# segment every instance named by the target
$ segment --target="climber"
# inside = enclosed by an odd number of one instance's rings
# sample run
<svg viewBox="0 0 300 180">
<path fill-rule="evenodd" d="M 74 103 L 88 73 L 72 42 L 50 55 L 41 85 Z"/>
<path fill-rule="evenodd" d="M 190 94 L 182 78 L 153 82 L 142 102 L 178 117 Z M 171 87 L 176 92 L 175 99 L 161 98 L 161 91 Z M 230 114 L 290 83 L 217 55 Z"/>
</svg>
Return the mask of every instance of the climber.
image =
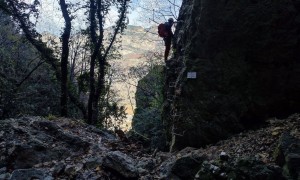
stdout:
<svg viewBox="0 0 300 180">
<path fill-rule="evenodd" d="M 165 44 L 165 49 L 164 58 L 165 62 L 167 61 L 171 47 L 171 43 L 174 35 L 171 28 L 172 28 L 173 24 L 174 24 L 174 22 L 173 18 L 169 18 L 167 23 L 166 21 L 163 25 L 160 25 L 158 30 L 159 32 L 159 36 L 163 37 Z M 160 27 L 164 27 L 162 28 L 163 30 L 160 29 Z M 161 32 L 162 30 L 162 34 Z"/>
<path fill-rule="evenodd" d="M 174 22 L 173 18 L 169 18 L 168 20 L 169 21 L 165 23 L 166 30 L 168 35 L 165 37 L 164 38 L 165 46 L 165 50 L 164 57 L 165 61 L 167 61 L 171 47 L 171 43 L 174 35 L 171 29 L 174 23 Z"/>
</svg>

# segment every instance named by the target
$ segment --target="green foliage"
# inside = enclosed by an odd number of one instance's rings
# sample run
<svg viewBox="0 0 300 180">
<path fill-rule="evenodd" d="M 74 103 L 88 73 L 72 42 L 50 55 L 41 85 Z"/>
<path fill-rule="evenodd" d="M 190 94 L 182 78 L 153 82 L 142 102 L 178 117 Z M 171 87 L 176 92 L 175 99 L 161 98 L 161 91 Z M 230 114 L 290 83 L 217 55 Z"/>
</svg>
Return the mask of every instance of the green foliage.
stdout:
<svg viewBox="0 0 300 180">
<path fill-rule="evenodd" d="M 84 72 L 84 73 L 80 75 L 77 77 L 78 85 L 79 92 L 84 92 L 84 93 L 88 92 L 89 84 L 89 72 Z"/>
<path fill-rule="evenodd" d="M 54 115 L 52 114 L 48 114 L 50 115 L 46 116 L 47 119 L 51 121 L 52 120 L 54 120 L 58 118 Z"/>
<path fill-rule="evenodd" d="M 163 102 L 163 83 L 164 85 L 163 66 L 158 66 L 152 67 L 147 75 L 139 81 L 136 96 L 137 107 L 135 111 L 135 114 L 133 118 L 132 123 L 133 130 L 142 135 L 150 139 L 151 139 L 150 146 L 153 148 L 165 149 L 165 137 L 163 124 L 160 116 Z"/>
<path fill-rule="evenodd" d="M 57 84 L 53 79 L 53 74 L 48 65 L 44 63 L 40 56 L 32 46 L 26 41 L 24 36 L 17 31 L 9 17 L 0 12 L 0 91 L 0 119 L 26 114 L 33 115 L 46 115 L 49 113 L 57 114 L 58 93 Z"/>
<path fill-rule="evenodd" d="M 105 86 L 105 91 L 102 92 L 101 99 L 99 102 L 99 109 L 100 115 L 99 120 L 100 118 L 99 125 L 102 127 L 104 127 L 108 129 L 120 128 L 120 125 L 124 123 L 124 119 L 126 119 L 126 109 L 124 106 L 120 106 L 119 103 L 121 100 L 117 95 L 117 91 L 111 88 L 111 84 L 112 85 L 114 72 L 109 70 L 112 68 L 108 68 L 107 76 L 107 80 Z"/>
<path fill-rule="evenodd" d="M 126 117 L 126 110 L 124 106 L 119 106 L 116 102 L 113 102 L 106 104 L 106 106 L 101 108 L 103 111 L 101 114 L 103 117 L 103 122 L 101 126 L 106 127 L 104 128 L 110 129 L 114 127 L 115 127 L 119 128 L 120 126 L 123 122 Z"/>
</svg>

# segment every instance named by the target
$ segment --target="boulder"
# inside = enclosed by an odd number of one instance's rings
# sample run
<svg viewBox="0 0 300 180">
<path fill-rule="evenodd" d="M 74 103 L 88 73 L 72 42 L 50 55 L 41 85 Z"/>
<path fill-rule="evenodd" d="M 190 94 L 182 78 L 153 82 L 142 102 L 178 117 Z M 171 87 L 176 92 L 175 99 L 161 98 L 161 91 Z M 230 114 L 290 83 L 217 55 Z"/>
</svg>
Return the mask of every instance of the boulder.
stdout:
<svg viewBox="0 0 300 180">
<path fill-rule="evenodd" d="M 7 173 L 2 174 L 1 172 L 0 174 L 0 178 L 1 180 L 4 179 L 10 179 L 11 174 Z"/>
<path fill-rule="evenodd" d="M 200 168 L 202 164 L 202 163 L 205 159 L 205 157 L 204 155 L 192 154 L 188 154 L 176 160 L 174 164 L 171 169 L 171 172 L 177 176 L 183 179 L 193 179 Z"/>
<path fill-rule="evenodd" d="M 197 153 L 197 151 L 196 151 L 185 154 L 185 152 L 179 152 L 176 157 L 172 157 L 163 162 L 158 171 L 159 171 L 160 177 L 166 179 L 193 179 L 198 171 L 200 169 L 203 162 L 206 158 L 206 156 L 202 154 Z"/>
<path fill-rule="evenodd" d="M 120 174 L 121 175 L 125 178 L 127 178 L 136 179 L 138 176 L 135 160 L 123 153 L 119 151 L 114 151 L 112 152 L 108 152 L 106 156 L 103 159 L 103 166 L 113 170 Z"/>
<path fill-rule="evenodd" d="M 98 167 L 102 166 L 103 160 L 103 158 L 99 157 L 91 157 L 87 159 L 84 165 L 86 167 L 84 168 L 91 169 L 96 169 Z"/>
<path fill-rule="evenodd" d="M 61 153 L 60 149 L 55 150 L 53 149 L 47 149 L 46 147 L 38 145 L 37 145 L 18 144 L 14 146 L 14 149 L 10 155 L 7 160 L 8 164 L 8 167 L 15 169 L 30 168 L 37 164 L 57 159 L 63 157 L 63 153 Z"/>
<path fill-rule="evenodd" d="M 115 135 L 112 134 L 114 133 L 107 131 L 109 130 L 101 129 L 100 129 L 94 126 L 90 125 L 87 128 L 88 131 L 101 135 L 102 138 L 107 141 L 117 141 L 117 139 Z"/>
<path fill-rule="evenodd" d="M 43 121 L 34 121 L 32 125 L 34 127 L 41 129 L 46 133 L 52 136 L 52 137 L 59 138 L 59 140 L 65 142 L 69 147 L 78 151 L 79 150 L 87 150 L 90 148 L 90 144 L 78 136 L 73 135 L 68 133 L 65 133 L 58 125 L 53 122 L 45 120 L 41 120 Z"/>
<path fill-rule="evenodd" d="M 155 163 L 153 159 L 151 158 L 143 158 L 139 159 L 139 160 L 136 166 L 138 168 L 143 169 L 149 172 L 150 172 L 154 169 L 155 165 Z"/>
<path fill-rule="evenodd" d="M 11 176 L 10 180 L 20 180 L 25 179 L 23 180 L 32 179 L 49 180 L 53 180 L 53 178 L 51 176 L 47 175 L 47 173 L 42 170 L 34 169 L 20 169 L 13 171 L 13 172 Z"/>
<path fill-rule="evenodd" d="M 25 118 L 3 120 L 0 124 L 0 128 L 1 142 L 0 149 L 1 157 L 0 168 L 5 167 L 11 170 L 33 168 L 35 165 L 58 160 L 64 159 L 73 154 L 76 154 L 84 152 L 90 149 L 91 144 L 80 137 L 67 132 L 55 123 L 39 117 L 23 117 Z"/>
<path fill-rule="evenodd" d="M 288 177 L 294 179 L 300 178 L 300 139 L 298 139 L 289 134 L 290 133 L 284 132 L 286 133 L 283 133 L 279 141 L 279 143 L 277 149 L 275 150 L 274 157 L 276 161 L 276 163 L 282 167 L 284 167 L 284 174 Z"/>
<path fill-rule="evenodd" d="M 258 180 L 281 180 L 285 178 L 282 176 L 282 172 L 280 167 L 272 166 L 265 164 L 264 163 L 253 158 L 242 158 L 244 159 L 239 159 L 235 162 L 227 163 L 216 162 L 216 161 L 211 163 L 211 162 L 206 161 L 202 164 L 201 168 L 195 176 L 195 179 L 200 179 L 198 180 L 207 179 L 228 179 L 237 180 L 241 179 Z"/>
<path fill-rule="evenodd" d="M 53 175 L 55 177 L 61 175 L 64 171 L 66 167 L 67 166 L 63 163 L 60 163 L 56 164 L 53 168 L 52 176 Z"/>
</svg>

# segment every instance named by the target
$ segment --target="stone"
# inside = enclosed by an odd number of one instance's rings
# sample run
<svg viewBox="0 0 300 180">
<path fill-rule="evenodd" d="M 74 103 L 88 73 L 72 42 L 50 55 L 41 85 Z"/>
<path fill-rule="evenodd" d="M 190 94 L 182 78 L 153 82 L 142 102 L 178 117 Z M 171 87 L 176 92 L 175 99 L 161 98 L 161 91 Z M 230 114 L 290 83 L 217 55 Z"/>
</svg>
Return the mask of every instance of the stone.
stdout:
<svg viewBox="0 0 300 180">
<path fill-rule="evenodd" d="M 281 137 L 279 141 L 278 146 L 275 151 L 274 156 L 276 162 L 279 166 L 284 167 L 284 174 L 288 177 L 296 179 L 296 178 L 300 178 L 300 140 L 292 136 L 289 133 L 285 132 L 281 135 Z"/>
<path fill-rule="evenodd" d="M 148 171 L 142 168 L 139 168 L 138 166 L 137 171 L 139 175 L 145 175 L 149 172 Z"/>
<path fill-rule="evenodd" d="M 236 165 L 234 168 L 234 174 L 235 172 L 237 178 L 247 177 L 250 179 L 274 179 L 279 180 L 284 179 L 283 174 L 282 176 L 282 171 L 280 168 L 265 164 L 261 161 L 256 160 L 252 158 L 245 158 L 237 161 Z"/>
<path fill-rule="evenodd" d="M 219 156 L 220 160 L 224 161 L 228 161 L 229 157 L 229 156 L 226 152 L 222 151 L 224 152 L 221 152 Z"/>
<path fill-rule="evenodd" d="M 77 163 L 75 166 L 75 171 L 78 172 L 82 170 L 84 166 L 82 163 Z"/>
<path fill-rule="evenodd" d="M 284 179 L 281 168 L 268 165 L 263 163 L 263 162 L 256 160 L 253 158 L 246 158 L 242 159 L 238 159 L 234 164 L 233 162 L 229 163 L 225 163 L 215 162 L 211 163 L 206 161 L 202 164 L 201 168 L 197 173 L 195 177 L 195 179 L 200 179 L 198 180 L 207 179 L 245 179 L 262 180 L 269 179 L 280 180 Z"/>
<path fill-rule="evenodd" d="M 91 144 L 80 137 L 67 132 L 55 123 L 39 117 L 28 117 L 24 118 L 3 120 L 0 125 L 0 132 L 5 132 L 1 138 L 7 139 L 3 142 L 1 142 L 0 155 L 0 167 L 9 167 L 13 169 L 25 169 L 44 166 L 52 166 L 50 162 L 61 160 L 71 156 L 71 155 L 80 153 L 90 150 Z"/>
<path fill-rule="evenodd" d="M 55 165 L 53 170 L 52 175 L 55 177 L 60 175 L 64 172 L 66 165 L 63 163 L 59 163 Z"/>
<path fill-rule="evenodd" d="M 3 173 L 5 174 L 0 173 L 0 178 L 1 180 L 8 179 L 10 178 L 11 174 L 9 173 Z"/>
<path fill-rule="evenodd" d="M 47 173 L 41 170 L 33 169 L 18 169 L 14 171 L 13 170 L 10 180 L 14 180 L 29 179 L 34 179 L 49 180 L 53 180 L 53 178 L 51 176 L 47 175 Z"/>
<path fill-rule="evenodd" d="M 90 157 L 92 158 L 88 158 L 85 163 L 85 165 L 84 163 L 85 168 L 90 169 L 94 169 L 100 166 L 101 167 L 103 162 L 103 158 L 99 157 Z"/>
<path fill-rule="evenodd" d="M 287 167 L 289 171 L 289 175 L 293 178 L 295 179 L 299 179 L 300 177 L 300 154 L 295 154 L 291 153 L 287 155 L 286 160 L 286 167 Z"/>
<path fill-rule="evenodd" d="M 203 162 L 206 158 L 206 156 L 190 149 L 185 149 L 181 151 L 175 156 L 172 156 L 165 160 L 158 169 L 159 175 L 161 179 L 193 179 L 198 171 L 200 169 Z"/>
<path fill-rule="evenodd" d="M 6 172 L 7 170 L 7 168 L 5 167 L 1 168 L 0 169 L 0 174 L 2 174 Z"/>
<path fill-rule="evenodd" d="M 70 176 L 74 176 L 76 173 L 76 167 L 73 165 L 67 165 L 65 168 L 64 173 Z"/>
<path fill-rule="evenodd" d="M 77 177 L 76 175 L 76 179 L 91 180 L 97 180 L 101 179 L 102 176 L 101 175 L 97 175 L 95 172 L 85 171 L 87 172 L 83 172 L 83 173 L 78 175 Z"/>
<path fill-rule="evenodd" d="M 176 160 L 176 158 L 174 157 L 169 157 L 169 158 L 162 162 L 158 169 L 159 177 L 160 175 L 161 179 L 169 179 L 170 176 L 174 176 L 173 175 L 171 171 L 172 167 L 174 164 Z"/>
<path fill-rule="evenodd" d="M 70 148 L 74 149 L 77 151 L 83 150 L 85 151 L 89 149 L 90 147 L 90 143 L 82 139 L 78 136 L 73 135 L 68 133 L 65 133 L 58 125 L 53 122 L 44 120 L 40 121 L 37 121 L 33 122 L 33 126 L 38 127 L 42 127 L 43 130 L 48 133 L 54 137 L 59 138 L 61 142 L 62 141 L 66 142 Z"/>
<path fill-rule="evenodd" d="M 141 168 L 149 171 L 153 170 L 155 166 L 155 163 L 153 159 L 147 158 L 143 158 L 139 160 L 137 164 L 137 168 Z"/>
<path fill-rule="evenodd" d="M 105 139 L 106 140 L 112 141 L 116 141 L 117 139 L 115 135 L 112 134 L 114 133 L 107 131 L 109 130 L 103 130 L 98 128 L 94 126 L 89 125 L 87 128 L 87 130 L 95 133 L 101 135 L 101 137 Z"/>
<path fill-rule="evenodd" d="M 8 161 L 11 166 L 15 169 L 30 168 L 37 164 L 44 162 L 50 161 L 54 159 L 58 159 L 63 156 L 63 155 L 59 149 L 55 150 L 56 149 L 47 149 L 46 147 L 39 145 L 35 145 L 17 144 L 12 152 L 8 158 Z"/>
<path fill-rule="evenodd" d="M 180 178 L 185 179 L 190 179 L 194 178 L 197 172 L 200 168 L 202 164 L 203 161 L 205 160 L 206 156 L 197 154 L 191 154 L 193 153 L 185 155 L 184 156 L 176 160 L 174 164 L 171 169 L 172 174 L 174 174 Z"/>
<path fill-rule="evenodd" d="M 138 176 L 135 160 L 123 153 L 119 151 L 114 151 L 112 152 L 108 152 L 106 156 L 103 159 L 103 166 L 108 168 L 112 169 L 117 172 L 121 175 L 126 178 L 137 178 Z"/>
</svg>

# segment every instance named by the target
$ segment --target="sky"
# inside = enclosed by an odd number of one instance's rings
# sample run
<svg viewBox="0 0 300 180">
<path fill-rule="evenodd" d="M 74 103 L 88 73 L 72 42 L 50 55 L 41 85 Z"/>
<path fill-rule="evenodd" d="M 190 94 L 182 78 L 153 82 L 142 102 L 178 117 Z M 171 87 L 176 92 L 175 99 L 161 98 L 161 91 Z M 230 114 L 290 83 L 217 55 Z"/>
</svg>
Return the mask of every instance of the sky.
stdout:
<svg viewBox="0 0 300 180">
<path fill-rule="evenodd" d="M 62 30 L 64 23 L 57 0 L 42 0 L 40 11 L 40 17 L 37 24 L 37 28 L 39 32 L 49 32 L 53 34 L 59 34 Z M 147 25 L 138 20 L 140 15 L 132 5 L 136 3 L 137 1 L 138 0 L 134 0 L 129 10 L 128 18 L 129 22 L 130 25 L 143 26 Z M 83 10 L 78 10 L 77 13 L 76 20 L 73 20 L 72 22 L 74 29 L 78 30 L 83 29 L 86 27 L 84 20 L 85 19 L 84 12 Z M 116 8 L 112 8 L 109 17 L 106 22 L 105 26 L 108 27 L 114 25 L 114 24 L 118 17 L 117 9 Z M 77 0 L 72 0 L 72 2 L 81 2 L 83 1 Z M 25 0 L 28 2 L 32 2 L 34 0 Z"/>
<path fill-rule="evenodd" d="M 153 15 L 151 10 L 160 10 L 160 8 L 167 8 L 171 5 L 165 0 L 131 0 L 129 9 L 128 18 L 127 18 L 129 25 L 148 27 L 155 25 L 162 22 L 166 20 L 170 14 L 168 14 L 167 13 L 165 17 L 161 16 L 161 13 L 153 13 Z M 58 2 L 58 0 L 40 0 L 41 4 L 40 11 L 40 17 L 37 24 L 37 29 L 40 33 L 47 32 L 52 34 L 59 35 L 62 31 L 64 20 L 62 16 Z M 72 21 L 73 30 L 78 30 L 83 29 L 87 26 L 84 22 L 86 17 L 84 14 L 84 10 L 79 10 L 75 13 L 77 13 L 76 19 Z M 106 21 L 105 27 L 113 26 L 118 17 L 117 8 L 112 8 L 109 16 Z M 83 4 L 83 0 L 66 0 L 66 2 L 79 3 Z M 182 0 L 171 0 L 179 5 L 181 5 Z M 176 9 L 175 12 L 170 13 L 174 15 L 178 15 L 179 8 Z M 35 0 L 22 0 L 28 3 L 31 3 Z M 175 8 L 171 7 L 172 12 Z M 145 9 L 150 9 L 150 11 L 146 11 Z"/>
</svg>

